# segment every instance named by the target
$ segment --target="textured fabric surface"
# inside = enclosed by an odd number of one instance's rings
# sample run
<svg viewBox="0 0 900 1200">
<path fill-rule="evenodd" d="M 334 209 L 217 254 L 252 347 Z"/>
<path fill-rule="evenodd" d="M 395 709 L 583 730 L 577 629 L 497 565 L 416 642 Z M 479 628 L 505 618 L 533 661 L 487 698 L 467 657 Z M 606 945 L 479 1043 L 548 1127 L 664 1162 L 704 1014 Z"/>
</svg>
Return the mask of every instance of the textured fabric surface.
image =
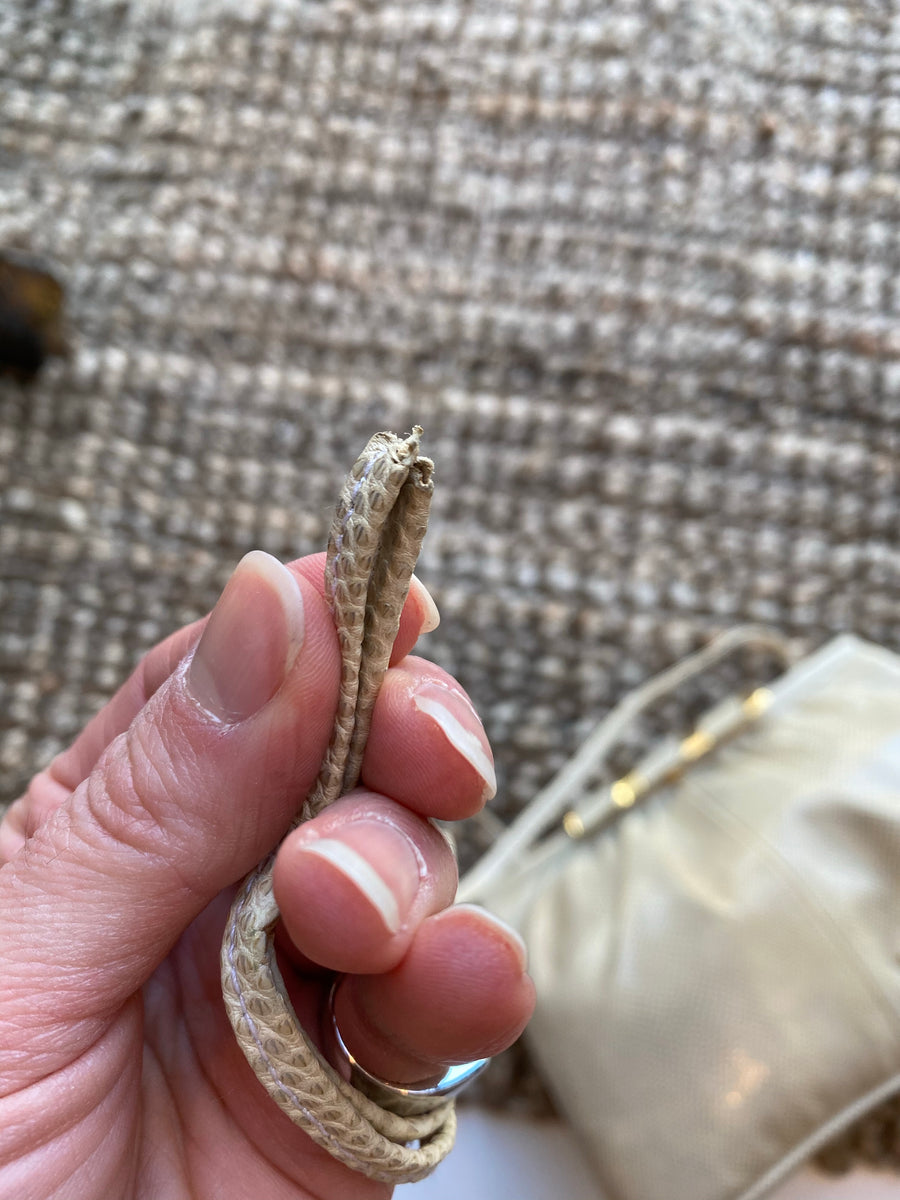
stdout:
<svg viewBox="0 0 900 1200">
<path fill-rule="evenodd" d="M 515 813 L 623 692 L 721 629 L 744 619 L 772 621 L 803 650 L 842 628 L 900 650 L 897 449 L 900 442 L 900 14 L 892 3 L 803 4 L 787 0 L 530 0 L 432 4 L 329 0 L 152 14 L 97 0 L 0 1 L 0 242 L 54 260 L 68 286 L 73 357 L 52 363 L 31 389 L 0 381 L 0 796 L 8 798 L 104 701 L 148 645 L 210 606 L 238 557 L 257 546 L 284 558 L 323 548 L 337 487 L 373 430 L 424 425 L 423 451 L 437 462 L 432 523 L 419 569 L 444 616 L 426 650 L 470 688 L 497 751 L 500 815 Z"/>
</svg>

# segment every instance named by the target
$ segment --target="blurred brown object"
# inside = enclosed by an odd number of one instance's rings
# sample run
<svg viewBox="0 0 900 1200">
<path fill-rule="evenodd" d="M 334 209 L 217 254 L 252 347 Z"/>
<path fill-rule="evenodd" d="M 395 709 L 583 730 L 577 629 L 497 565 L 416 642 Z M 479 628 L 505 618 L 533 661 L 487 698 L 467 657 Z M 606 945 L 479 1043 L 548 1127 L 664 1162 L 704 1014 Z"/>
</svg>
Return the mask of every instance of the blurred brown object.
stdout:
<svg viewBox="0 0 900 1200">
<path fill-rule="evenodd" d="M 10 251 L 0 251 L 0 375 L 9 374 L 24 379 L 33 379 L 49 355 L 65 356 L 68 350 L 63 331 L 64 287 L 41 262 Z"/>
</svg>

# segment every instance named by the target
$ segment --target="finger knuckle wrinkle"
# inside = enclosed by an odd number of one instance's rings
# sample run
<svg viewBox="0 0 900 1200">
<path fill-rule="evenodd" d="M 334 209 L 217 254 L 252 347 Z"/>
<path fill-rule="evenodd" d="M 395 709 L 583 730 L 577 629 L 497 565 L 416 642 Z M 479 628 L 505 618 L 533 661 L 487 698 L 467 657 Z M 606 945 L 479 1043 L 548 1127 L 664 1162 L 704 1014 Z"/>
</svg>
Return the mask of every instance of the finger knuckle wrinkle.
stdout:
<svg viewBox="0 0 900 1200">
<path fill-rule="evenodd" d="M 171 848 L 174 839 L 178 839 L 184 816 L 176 782 L 178 775 L 167 746 L 155 731 L 134 726 L 115 740 L 87 782 L 87 801 L 92 817 L 100 830 L 118 843 L 147 854 L 158 854 Z"/>
</svg>

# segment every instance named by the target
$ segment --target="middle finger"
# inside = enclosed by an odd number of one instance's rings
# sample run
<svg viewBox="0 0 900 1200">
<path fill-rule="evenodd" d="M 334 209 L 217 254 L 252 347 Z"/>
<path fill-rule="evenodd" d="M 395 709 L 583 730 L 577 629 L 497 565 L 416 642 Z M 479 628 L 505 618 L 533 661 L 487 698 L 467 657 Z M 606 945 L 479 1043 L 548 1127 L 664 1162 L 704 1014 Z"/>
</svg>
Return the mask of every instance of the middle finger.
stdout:
<svg viewBox="0 0 900 1200">
<path fill-rule="evenodd" d="M 296 951 L 314 964 L 332 971 L 361 974 L 384 972 L 401 961 L 419 924 L 429 915 L 440 911 L 452 902 L 457 884 L 456 860 L 446 839 L 431 822 L 388 798 L 362 789 L 343 797 L 288 835 L 278 852 L 274 870 L 274 890 L 284 926 Z"/>
</svg>

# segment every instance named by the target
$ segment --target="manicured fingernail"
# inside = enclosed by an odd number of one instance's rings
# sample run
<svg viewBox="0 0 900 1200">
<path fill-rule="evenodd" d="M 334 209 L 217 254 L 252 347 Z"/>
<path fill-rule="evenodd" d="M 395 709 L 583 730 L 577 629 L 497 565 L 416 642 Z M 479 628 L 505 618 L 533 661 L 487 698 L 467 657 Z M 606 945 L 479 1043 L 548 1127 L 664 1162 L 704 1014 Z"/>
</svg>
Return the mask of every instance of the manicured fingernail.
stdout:
<svg viewBox="0 0 900 1200">
<path fill-rule="evenodd" d="M 481 722 L 468 700 L 460 692 L 431 680 L 416 686 L 413 696 L 414 707 L 427 715 L 436 723 L 450 744 L 480 776 L 484 782 L 484 799 L 488 800 L 496 794 L 497 787 L 495 770 L 488 742 Z"/>
<path fill-rule="evenodd" d="M 423 611 L 423 623 L 420 633 L 429 633 L 438 627 L 440 623 L 440 613 L 433 598 L 428 590 L 418 577 L 414 574 L 411 581 L 411 587 L 417 591 Z"/>
<path fill-rule="evenodd" d="M 478 905 L 465 903 L 453 905 L 453 911 L 466 910 L 477 914 L 482 922 L 493 926 L 514 949 L 517 954 L 522 971 L 527 971 L 528 957 L 527 946 L 520 934 L 512 926 L 492 912 Z"/>
<path fill-rule="evenodd" d="M 358 820 L 342 831 L 342 838 L 322 837 L 300 842 L 295 852 L 300 855 L 312 855 L 324 860 L 341 873 L 356 889 L 376 912 L 391 935 L 397 933 L 406 919 L 420 881 L 418 858 L 408 838 L 398 829 L 384 822 Z"/>
<path fill-rule="evenodd" d="M 187 687 L 198 703 L 214 717 L 230 723 L 244 720 L 259 710 L 279 690 L 302 645 L 304 626 L 302 596 L 296 578 L 276 559 L 261 551 L 252 551 L 241 560 L 217 602 L 196 649 L 187 674 Z"/>
</svg>

